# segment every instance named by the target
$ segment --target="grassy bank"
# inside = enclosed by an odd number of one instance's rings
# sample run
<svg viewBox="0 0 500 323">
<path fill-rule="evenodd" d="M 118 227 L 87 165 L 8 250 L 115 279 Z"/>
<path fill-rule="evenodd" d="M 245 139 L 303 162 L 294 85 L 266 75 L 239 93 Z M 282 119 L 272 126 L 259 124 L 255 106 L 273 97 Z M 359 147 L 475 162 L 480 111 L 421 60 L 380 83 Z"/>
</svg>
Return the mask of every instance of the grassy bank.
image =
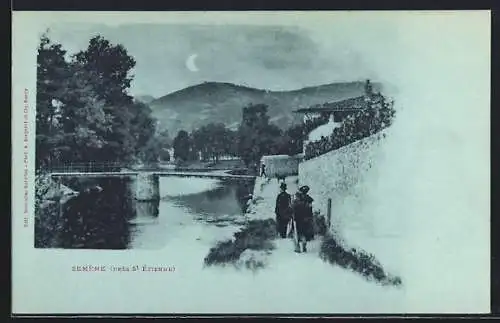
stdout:
<svg viewBox="0 0 500 323">
<path fill-rule="evenodd" d="M 265 263 L 263 259 L 256 259 L 252 257 L 246 260 L 239 259 L 243 253 L 248 250 L 267 254 L 274 249 L 273 241 L 276 237 L 276 226 L 274 218 L 265 220 L 252 220 L 247 223 L 246 227 L 234 234 L 233 239 L 219 242 L 217 245 L 210 249 L 208 254 L 204 260 L 205 266 L 220 265 L 233 265 L 238 266 L 242 264 L 249 269 L 265 268 Z"/>
<path fill-rule="evenodd" d="M 232 239 L 222 241 L 212 248 L 204 260 L 206 266 L 218 265 L 222 266 L 230 264 L 239 267 L 243 266 L 249 269 L 265 268 L 265 256 L 269 254 L 275 248 L 273 240 L 277 238 L 276 223 L 274 219 L 266 219 L 264 220 L 250 220 L 243 229 L 235 233 Z M 315 235 L 323 235 L 326 228 L 324 221 L 324 217 L 315 217 L 314 230 L 315 228 Z M 249 257 L 244 256 L 245 251 Z"/>
<path fill-rule="evenodd" d="M 320 254 L 321 259 L 333 265 L 338 265 L 343 268 L 351 270 L 364 276 L 367 280 L 374 281 L 383 285 L 401 286 L 402 282 L 401 278 L 387 273 L 377 259 L 372 255 L 362 250 L 358 250 L 353 248 L 347 249 L 342 246 L 338 243 L 333 235 L 327 234 L 324 238 L 321 245 Z"/>
</svg>

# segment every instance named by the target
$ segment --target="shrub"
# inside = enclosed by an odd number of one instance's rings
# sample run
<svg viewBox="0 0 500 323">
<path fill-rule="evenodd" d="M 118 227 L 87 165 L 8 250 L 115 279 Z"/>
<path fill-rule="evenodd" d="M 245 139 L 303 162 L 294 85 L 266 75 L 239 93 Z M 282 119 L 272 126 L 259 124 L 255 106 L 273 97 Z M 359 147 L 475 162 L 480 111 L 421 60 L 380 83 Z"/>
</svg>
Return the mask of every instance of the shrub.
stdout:
<svg viewBox="0 0 500 323">
<path fill-rule="evenodd" d="M 389 285 L 398 286 L 402 284 L 402 281 L 400 277 L 394 276 L 385 272 L 382 266 L 373 255 L 360 250 L 355 249 L 345 250 L 336 240 L 333 235 L 327 234 L 322 242 L 320 250 L 320 255 L 321 259 L 333 265 L 337 264 L 343 268 L 349 269 L 359 273 L 369 280 L 373 280 L 383 285 Z"/>
<path fill-rule="evenodd" d="M 236 264 L 235 264 L 237 268 L 245 268 L 251 270 L 255 272 L 266 267 L 267 263 L 267 256 L 270 252 L 270 250 L 261 251 L 257 251 L 248 249 L 241 254 L 239 259 Z"/>
<path fill-rule="evenodd" d="M 233 262 L 238 260 L 240 256 L 243 251 L 239 249 L 237 245 L 231 240 L 224 241 L 218 242 L 216 246 L 210 249 L 209 254 L 205 257 L 204 261 L 206 265 L 221 264 Z"/>
<path fill-rule="evenodd" d="M 35 208 L 35 219 L 34 223 L 35 227 L 34 234 L 34 244 L 35 248 L 50 248 L 58 246 L 58 234 L 62 227 L 62 222 L 59 213 L 59 206 L 58 202 L 53 203 L 43 207 L 39 206 Z"/>
<path fill-rule="evenodd" d="M 327 232 L 328 226 L 327 228 L 327 223 L 326 218 L 324 215 L 320 215 L 319 212 L 316 212 L 314 218 L 313 216 L 314 221 L 313 223 L 314 227 L 314 231 L 315 235 L 324 236 Z"/>
<path fill-rule="evenodd" d="M 35 248 L 48 248 L 57 246 L 58 233 L 61 229 L 62 225 L 59 212 L 59 202 L 47 200 L 47 196 L 52 188 L 54 190 L 54 184 L 48 175 L 37 170 L 35 177 L 35 197 L 34 210 L 35 214 L 34 225 L 34 244 Z"/>
<path fill-rule="evenodd" d="M 234 239 L 218 242 L 216 246 L 211 248 L 204 260 L 205 265 L 226 264 L 231 263 L 235 264 L 239 260 L 242 253 L 247 249 L 254 250 L 271 250 L 275 248 L 272 241 L 276 236 L 276 225 L 274 219 L 269 219 L 265 220 L 252 220 L 248 222 L 245 228 L 234 234 Z"/>
</svg>

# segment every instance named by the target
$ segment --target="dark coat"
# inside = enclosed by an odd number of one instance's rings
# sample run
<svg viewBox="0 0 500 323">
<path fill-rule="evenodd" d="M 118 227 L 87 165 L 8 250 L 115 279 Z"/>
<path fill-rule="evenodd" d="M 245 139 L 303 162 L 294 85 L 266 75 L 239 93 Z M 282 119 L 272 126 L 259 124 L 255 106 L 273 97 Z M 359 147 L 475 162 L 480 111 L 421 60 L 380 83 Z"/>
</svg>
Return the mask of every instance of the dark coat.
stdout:
<svg viewBox="0 0 500 323">
<path fill-rule="evenodd" d="M 291 206 L 291 195 L 284 191 L 283 191 L 278 194 L 276 200 L 275 213 L 277 217 L 283 218 L 284 219 L 288 219 L 291 215 L 292 211 Z"/>
<path fill-rule="evenodd" d="M 313 198 L 306 194 L 298 192 L 294 200 L 293 205 L 293 215 L 296 223 L 298 235 L 306 238 L 308 241 L 314 239 L 314 232 L 313 215 L 312 206 Z"/>
</svg>

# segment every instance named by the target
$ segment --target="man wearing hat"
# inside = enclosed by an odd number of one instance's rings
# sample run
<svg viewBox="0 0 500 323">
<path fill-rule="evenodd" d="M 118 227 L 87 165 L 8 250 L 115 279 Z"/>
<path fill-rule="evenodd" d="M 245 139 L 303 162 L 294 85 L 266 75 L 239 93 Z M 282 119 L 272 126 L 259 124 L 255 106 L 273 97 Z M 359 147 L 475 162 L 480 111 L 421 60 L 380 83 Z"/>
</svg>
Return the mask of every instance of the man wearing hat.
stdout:
<svg viewBox="0 0 500 323">
<path fill-rule="evenodd" d="M 300 187 L 296 194 L 293 204 L 293 215 L 296 225 L 297 233 L 297 237 L 295 251 L 298 252 L 307 252 L 306 243 L 314 238 L 313 216 L 312 207 L 313 198 L 307 194 L 310 188 L 306 185 L 301 187 Z M 300 244 L 303 246 L 301 251 Z"/>
<path fill-rule="evenodd" d="M 277 230 L 279 234 L 282 238 L 286 238 L 287 229 L 287 225 L 290 220 L 292 214 L 291 205 L 291 196 L 286 191 L 287 187 L 286 183 L 282 182 L 280 186 L 280 192 L 277 197 L 276 202 L 275 210 L 276 218 Z"/>
</svg>

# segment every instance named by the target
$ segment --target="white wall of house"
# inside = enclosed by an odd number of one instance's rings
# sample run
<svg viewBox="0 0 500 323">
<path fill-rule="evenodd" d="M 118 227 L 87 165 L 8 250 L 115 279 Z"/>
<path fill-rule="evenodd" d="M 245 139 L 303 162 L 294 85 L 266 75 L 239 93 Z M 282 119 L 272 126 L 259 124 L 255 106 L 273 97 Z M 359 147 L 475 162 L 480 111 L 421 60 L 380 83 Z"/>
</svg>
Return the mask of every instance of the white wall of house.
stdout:
<svg viewBox="0 0 500 323">
<path fill-rule="evenodd" d="M 322 115 L 318 112 L 306 112 L 303 117 L 303 121 L 304 123 L 309 120 L 312 120 L 321 116 Z"/>
<path fill-rule="evenodd" d="M 264 164 L 265 166 L 266 175 L 269 177 L 276 177 L 297 175 L 298 171 L 299 163 L 302 158 L 302 155 L 289 156 L 287 155 L 271 155 L 267 156 L 263 156 L 261 160 L 261 165 Z"/>
<path fill-rule="evenodd" d="M 333 132 L 334 129 L 340 127 L 342 123 L 340 122 L 335 122 L 332 114 L 331 113 L 330 117 L 329 122 L 326 124 L 319 126 L 313 130 L 309 133 L 307 141 L 315 141 L 320 140 L 322 136 L 326 137 L 330 136 Z"/>
</svg>

